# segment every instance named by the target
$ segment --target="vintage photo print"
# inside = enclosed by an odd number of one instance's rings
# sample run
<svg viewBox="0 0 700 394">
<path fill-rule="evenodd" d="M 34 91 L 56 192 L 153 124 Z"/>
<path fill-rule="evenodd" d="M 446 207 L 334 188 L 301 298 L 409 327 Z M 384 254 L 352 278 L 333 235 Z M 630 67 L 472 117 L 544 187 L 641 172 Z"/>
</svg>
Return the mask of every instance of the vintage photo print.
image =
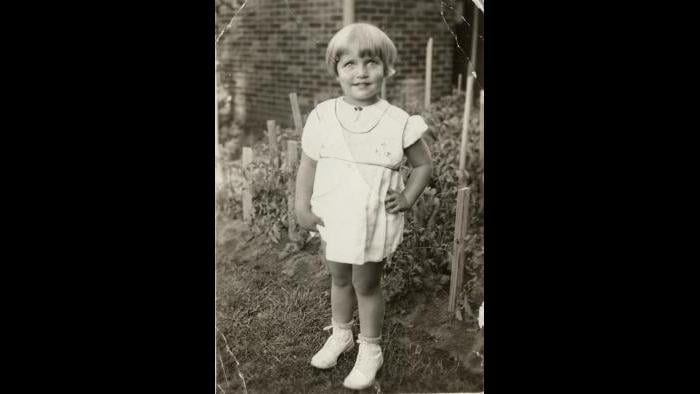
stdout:
<svg viewBox="0 0 700 394">
<path fill-rule="evenodd" d="M 484 393 L 484 59 L 484 0 L 216 0 L 215 74 L 216 94 L 216 212 L 216 328 L 216 386 L 219 393 L 416 393 Z"/>
</svg>

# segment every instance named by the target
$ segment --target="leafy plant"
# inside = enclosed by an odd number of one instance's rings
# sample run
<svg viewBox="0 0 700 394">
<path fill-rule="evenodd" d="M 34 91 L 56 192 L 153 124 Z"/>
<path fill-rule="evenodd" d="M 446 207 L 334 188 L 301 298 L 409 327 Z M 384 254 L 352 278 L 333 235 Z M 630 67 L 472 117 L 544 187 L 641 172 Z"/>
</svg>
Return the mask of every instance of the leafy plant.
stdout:
<svg viewBox="0 0 700 394">
<path fill-rule="evenodd" d="M 250 228 L 255 235 L 265 234 L 271 242 L 276 244 L 284 241 L 288 226 L 288 215 L 293 213 L 288 207 L 289 197 L 293 197 L 293 189 L 289 188 L 290 183 L 293 183 L 296 175 L 295 168 L 288 168 L 286 164 L 287 144 L 289 140 L 299 142 L 300 138 L 294 129 L 277 128 L 275 144 L 276 150 L 270 148 L 267 137 L 256 141 L 251 147 L 254 154 L 252 163 L 242 170 L 242 178 L 249 183 L 253 206 L 253 220 Z M 240 184 L 235 199 L 229 198 L 223 206 L 225 208 L 235 201 L 242 201 L 241 197 L 243 185 Z M 242 218 L 242 210 L 234 211 L 228 208 L 226 214 L 233 218 Z"/>
<path fill-rule="evenodd" d="M 434 172 L 429 186 L 411 211 L 406 213 L 406 224 L 404 232 L 404 241 L 386 269 L 387 296 L 391 299 L 416 289 L 433 290 L 443 288 L 448 284 L 454 245 L 455 223 L 457 190 L 460 186 L 459 171 L 459 162 L 464 106 L 464 93 L 460 92 L 442 98 L 421 113 L 430 128 L 425 137 L 432 155 Z M 470 186 L 470 225 L 465 244 L 464 284 L 459 300 L 469 300 L 462 302 L 463 309 L 471 311 L 483 300 L 483 209 L 481 205 L 482 186 L 481 179 L 483 172 L 478 149 L 479 133 L 477 111 L 471 113 L 468 139 L 467 164 L 465 170 L 466 186 Z M 406 175 L 409 168 L 403 168 L 402 173 Z"/>
</svg>

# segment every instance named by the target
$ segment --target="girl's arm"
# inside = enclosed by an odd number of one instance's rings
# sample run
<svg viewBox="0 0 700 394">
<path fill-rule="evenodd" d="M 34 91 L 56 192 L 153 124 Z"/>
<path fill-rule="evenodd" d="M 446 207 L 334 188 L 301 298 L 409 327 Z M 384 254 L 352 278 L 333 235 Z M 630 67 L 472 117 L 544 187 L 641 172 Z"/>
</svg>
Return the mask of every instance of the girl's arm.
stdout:
<svg viewBox="0 0 700 394">
<path fill-rule="evenodd" d="M 432 173 L 432 161 L 429 150 L 426 143 L 421 138 L 418 141 L 404 150 L 405 155 L 413 168 L 406 186 L 404 190 L 400 192 L 389 189 L 386 201 L 387 212 L 392 213 L 396 213 L 407 210 L 414 205 L 420 195 L 428 184 Z"/>
<path fill-rule="evenodd" d="M 311 212 L 310 201 L 312 194 L 316 168 L 316 162 L 308 156 L 302 151 L 301 158 L 296 180 L 295 203 L 295 211 L 298 222 L 302 228 L 309 230 L 316 231 L 316 224 L 324 225 L 322 219 Z"/>
</svg>

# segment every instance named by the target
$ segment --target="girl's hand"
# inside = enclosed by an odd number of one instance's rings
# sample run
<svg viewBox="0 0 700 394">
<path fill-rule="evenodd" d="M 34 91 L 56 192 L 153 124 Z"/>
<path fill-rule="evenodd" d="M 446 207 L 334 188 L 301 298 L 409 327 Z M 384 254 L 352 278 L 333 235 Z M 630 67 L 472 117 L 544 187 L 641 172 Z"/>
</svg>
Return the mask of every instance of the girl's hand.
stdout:
<svg viewBox="0 0 700 394">
<path fill-rule="evenodd" d="M 389 189 L 385 201 L 385 205 L 387 212 L 393 214 L 401 212 L 406 210 L 410 208 L 410 205 L 407 200 L 405 196 L 401 193 L 395 190 Z"/>
<path fill-rule="evenodd" d="M 303 210 L 298 212 L 297 213 L 297 219 L 298 223 L 303 229 L 311 231 L 318 231 L 316 225 L 324 226 L 323 220 L 319 217 L 314 214 L 311 210 Z"/>
</svg>

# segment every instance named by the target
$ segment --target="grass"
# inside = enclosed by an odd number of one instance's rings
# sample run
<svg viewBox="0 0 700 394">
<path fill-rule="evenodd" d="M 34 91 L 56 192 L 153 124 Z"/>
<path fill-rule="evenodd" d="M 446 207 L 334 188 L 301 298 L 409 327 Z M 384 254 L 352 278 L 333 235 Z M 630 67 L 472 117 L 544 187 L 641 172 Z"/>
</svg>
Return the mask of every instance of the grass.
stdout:
<svg viewBox="0 0 700 394">
<path fill-rule="evenodd" d="M 325 371 L 315 369 L 308 364 L 311 357 L 323 344 L 330 333 L 321 329 L 330 324 L 330 299 L 328 295 L 330 280 L 314 247 L 278 262 L 278 248 L 261 238 L 245 241 L 240 233 L 224 235 L 217 249 L 217 390 L 221 393 L 346 393 L 354 392 L 342 387 L 342 382 L 354 364 L 357 348 L 341 356 L 336 367 Z M 458 358 L 436 345 L 438 339 L 428 330 L 419 329 L 392 317 L 398 310 L 411 307 L 408 297 L 388 305 L 383 332 L 384 366 L 378 376 L 378 385 L 362 392 L 471 392 L 483 390 L 482 376 L 471 374 Z M 353 331 L 359 332 L 359 324 Z"/>
</svg>

